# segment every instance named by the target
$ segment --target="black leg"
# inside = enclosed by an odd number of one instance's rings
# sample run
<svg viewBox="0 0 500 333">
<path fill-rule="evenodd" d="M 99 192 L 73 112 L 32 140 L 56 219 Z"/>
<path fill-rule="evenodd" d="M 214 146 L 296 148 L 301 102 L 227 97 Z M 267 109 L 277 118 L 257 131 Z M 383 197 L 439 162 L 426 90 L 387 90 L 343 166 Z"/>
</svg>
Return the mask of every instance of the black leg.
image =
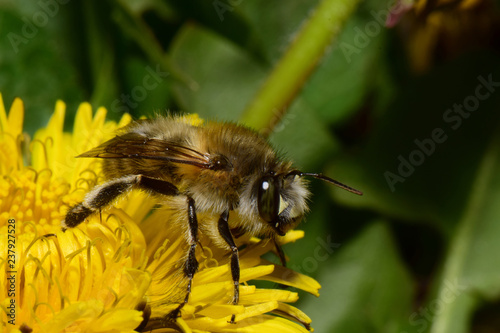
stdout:
<svg viewBox="0 0 500 333">
<path fill-rule="evenodd" d="M 276 239 L 277 238 L 272 238 L 273 243 L 275 247 L 282 266 L 285 267 L 286 267 L 286 259 L 285 254 L 281 246 Z M 278 285 L 281 289 L 285 289 L 289 288 L 289 286 L 281 284 L 278 284 Z"/>
<path fill-rule="evenodd" d="M 181 309 L 183 308 L 188 301 L 191 292 L 192 284 L 192 279 L 198 268 L 198 262 L 196 258 L 195 252 L 198 240 L 197 235 L 198 229 L 198 225 L 195 208 L 195 204 L 192 198 L 188 197 L 187 201 L 188 205 L 188 219 L 190 235 L 190 247 L 186 261 L 184 267 L 184 273 L 188 280 L 187 292 L 185 298 L 181 304 L 177 308 L 172 311 L 166 316 L 165 320 L 170 321 L 175 320 L 180 314 Z"/>
<path fill-rule="evenodd" d="M 225 211 L 221 216 L 218 222 L 218 230 L 220 234 L 229 246 L 232 252 L 231 255 L 231 272 L 234 285 L 234 294 L 232 302 L 234 305 L 238 304 L 239 298 L 239 289 L 240 271 L 238 249 L 235 244 L 229 228 L 228 221 L 229 212 Z M 235 316 L 233 313 L 230 323 L 235 323 Z"/>
<path fill-rule="evenodd" d="M 286 267 L 286 260 L 284 252 L 281 246 L 277 241 L 275 238 L 272 238 L 274 244 L 278 255 L 281 263 L 283 267 Z"/>
<path fill-rule="evenodd" d="M 152 192 L 168 196 L 174 196 L 180 194 L 176 186 L 169 182 L 162 180 L 141 175 L 138 175 L 138 186 L 143 189 L 148 190 Z"/>
<path fill-rule="evenodd" d="M 143 332 L 143 331 L 146 327 L 151 317 L 151 309 L 150 305 L 146 302 L 145 301 L 140 303 L 134 308 L 137 310 L 142 312 L 143 320 L 139 325 L 140 326 L 136 327 L 134 331 L 139 332 Z"/>
<path fill-rule="evenodd" d="M 161 180 L 141 175 L 130 175 L 115 179 L 94 188 L 87 194 L 82 202 L 72 207 L 68 212 L 62 224 L 63 229 L 76 227 L 81 223 L 89 216 L 104 207 L 108 205 L 119 196 L 125 193 L 134 187 L 137 187 L 155 193 L 171 196 L 180 194 L 177 189 L 172 183 Z"/>
</svg>

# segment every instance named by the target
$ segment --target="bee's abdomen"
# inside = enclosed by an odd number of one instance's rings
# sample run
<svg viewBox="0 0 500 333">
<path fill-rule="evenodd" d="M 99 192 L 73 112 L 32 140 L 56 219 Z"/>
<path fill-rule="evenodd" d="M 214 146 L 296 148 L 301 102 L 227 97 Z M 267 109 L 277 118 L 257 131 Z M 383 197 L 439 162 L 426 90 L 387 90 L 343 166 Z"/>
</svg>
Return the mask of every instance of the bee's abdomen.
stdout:
<svg viewBox="0 0 500 333">
<path fill-rule="evenodd" d="M 133 158 L 118 158 L 114 159 L 103 159 L 103 172 L 106 179 L 111 179 L 121 177 L 128 175 L 142 175 L 158 179 L 162 179 L 166 181 L 173 182 L 176 177 L 176 168 L 173 164 L 168 162 L 149 159 Z"/>
<path fill-rule="evenodd" d="M 134 166 L 135 163 L 129 159 L 128 160 L 122 159 L 103 159 L 103 172 L 106 178 L 106 179 L 110 179 L 117 178 L 122 176 L 136 174 L 137 170 L 137 166 Z"/>
</svg>

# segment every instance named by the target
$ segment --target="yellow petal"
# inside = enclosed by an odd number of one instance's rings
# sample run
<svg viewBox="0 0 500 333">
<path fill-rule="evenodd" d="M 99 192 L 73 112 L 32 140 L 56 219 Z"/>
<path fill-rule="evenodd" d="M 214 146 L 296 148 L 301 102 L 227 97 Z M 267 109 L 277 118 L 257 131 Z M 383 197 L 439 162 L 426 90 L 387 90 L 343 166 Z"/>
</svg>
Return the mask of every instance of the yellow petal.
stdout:
<svg viewBox="0 0 500 333">
<path fill-rule="evenodd" d="M 278 308 L 273 311 L 273 313 L 278 314 L 282 316 L 284 315 L 285 316 L 299 322 L 306 327 L 310 328 L 311 320 L 306 314 L 295 307 L 288 304 L 283 303 L 279 303 Z"/>
<path fill-rule="evenodd" d="M 288 302 L 296 302 L 298 299 L 298 295 L 296 292 L 292 292 L 287 290 L 273 289 L 256 289 L 254 293 L 248 294 L 244 294 L 240 292 L 240 304 L 253 304 L 261 302 L 269 301 Z"/>
<path fill-rule="evenodd" d="M 49 121 L 46 132 L 48 137 L 51 139 L 51 144 L 47 146 L 48 156 L 50 162 L 49 166 L 54 174 L 60 177 L 64 174 L 68 175 L 71 174 L 71 169 L 72 165 L 68 165 L 65 162 L 67 155 L 65 154 L 63 140 L 63 132 L 65 113 L 66 105 L 61 100 L 56 102 L 55 110 Z M 41 140 L 44 141 L 45 137 Z"/>
<path fill-rule="evenodd" d="M 61 133 L 62 134 L 64 123 L 66 104 L 62 101 L 58 100 L 56 103 L 55 110 L 50 119 L 48 124 L 46 128 L 48 132 L 52 134 L 53 135 L 57 133 Z"/>
<path fill-rule="evenodd" d="M 213 302 L 214 299 L 222 299 L 226 298 L 226 295 L 231 295 L 233 290 L 232 286 L 232 282 L 227 281 L 223 282 L 207 283 L 199 286 L 195 286 L 189 301 L 190 303 L 195 305 L 199 303 L 207 304 Z"/>
<path fill-rule="evenodd" d="M 245 307 L 245 313 L 236 315 L 235 320 L 236 322 L 245 320 L 245 319 L 257 316 L 266 313 L 270 312 L 275 309 L 278 308 L 278 302 L 274 301 L 270 301 L 270 302 L 261 303 L 256 305 Z M 227 321 L 230 321 L 231 317 L 232 316 L 228 316 L 227 318 L 226 316 Z"/>
<path fill-rule="evenodd" d="M 276 266 L 272 264 L 270 265 L 262 265 L 241 270 L 240 275 L 240 282 L 244 282 L 247 281 L 261 278 L 265 276 L 267 276 L 273 272 Z"/>
<path fill-rule="evenodd" d="M 216 267 L 209 269 L 203 270 L 197 273 L 194 278 L 196 284 L 206 284 L 212 282 L 227 281 L 227 278 L 230 277 L 230 272 L 229 265 L 221 265 L 223 266 Z"/>
<path fill-rule="evenodd" d="M 89 150 L 97 146 L 104 141 L 104 137 L 108 137 L 113 135 L 112 130 L 113 126 L 109 128 L 107 133 L 103 129 L 103 122 L 106 111 L 102 108 L 99 109 L 94 118 L 92 116 L 92 109 L 90 103 L 81 103 L 76 113 L 74 126 L 73 139 L 72 145 L 79 155 L 80 154 Z M 79 159 L 80 164 L 85 164 L 85 168 L 92 162 L 96 161 L 92 159 Z M 81 167 L 78 171 L 82 171 Z"/>
<path fill-rule="evenodd" d="M 105 123 L 107 111 L 104 107 L 99 107 L 97 110 L 95 115 L 94 116 L 91 127 L 93 129 L 102 129 Z"/>
<path fill-rule="evenodd" d="M 24 115 L 24 105 L 22 100 L 18 98 L 15 98 L 9 112 L 8 119 L 8 126 L 6 129 L 6 131 L 16 138 L 22 135 Z"/>
<path fill-rule="evenodd" d="M 149 273 L 142 270 L 132 269 L 126 268 L 121 277 L 120 294 L 124 295 L 122 299 L 116 304 L 116 307 L 119 307 L 131 309 L 135 308 L 137 304 L 141 302 L 151 283 L 151 279 Z"/>
<path fill-rule="evenodd" d="M 73 140 L 74 146 L 80 148 L 80 151 L 83 152 L 83 149 L 91 147 L 81 147 L 84 142 L 89 138 L 89 134 L 91 130 L 92 120 L 92 109 L 90 103 L 81 103 L 79 106 L 75 116 L 75 119 L 73 129 Z"/>
<path fill-rule="evenodd" d="M 128 113 L 124 113 L 117 126 L 119 128 L 123 127 L 127 125 L 132 121 L 132 117 Z"/>
<path fill-rule="evenodd" d="M 279 317 L 267 315 L 263 315 L 255 318 L 250 318 L 246 320 L 236 324 L 237 328 L 228 328 L 220 331 L 223 332 L 230 332 L 257 333 L 266 332 L 273 333 L 277 332 L 298 333 L 311 333 L 302 326 L 296 323 L 286 319 Z"/>
<path fill-rule="evenodd" d="M 184 333 L 192 333 L 192 330 L 190 328 L 182 318 L 178 318 L 177 321 L 177 323 L 180 327 Z"/>
<path fill-rule="evenodd" d="M 20 170 L 23 165 L 23 157 L 21 151 L 21 144 L 24 139 L 22 131 L 24 116 L 24 106 L 22 100 L 15 98 L 6 120 L 5 120 L 5 109 L 2 117 L 6 124 L 3 129 L 1 138 L 3 142 L 2 146 L 0 146 L 0 151 L 3 164 L 0 169 L 8 172 L 12 170 Z"/>
<path fill-rule="evenodd" d="M 133 333 L 137 332 L 134 329 L 141 323 L 143 319 L 141 311 L 126 309 L 116 309 L 106 313 L 101 316 L 96 320 L 88 327 L 86 332 L 124 332 Z"/>
<path fill-rule="evenodd" d="M 317 281 L 310 277 L 299 273 L 292 270 L 288 268 L 281 266 L 275 266 L 275 270 L 270 274 L 262 278 L 263 279 L 274 282 L 290 286 L 301 289 L 310 293 L 316 296 L 319 296 L 319 290 L 321 286 Z M 262 259 L 262 264 L 270 263 L 267 261 Z"/>
<path fill-rule="evenodd" d="M 200 126 L 202 125 L 204 121 L 196 114 L 188 114 L 181 118 L 181 121 L 194 126 Z"/>
<path fill-rule="evenodd" d="M 81 321 L 97 318 L 103 310 L 103 306 L 101 302 L 93 300 L 89 301 L 79 302 L 69 305 L 60 312 L 54 315 L 52 319 L 45 324 L 41 325 L 42 329 L 41 332 L 54 333 L 59 333 L 63 330 L 71 326 L 76 322 Z M 80 331 L 79 329 L 74 331 Z"/>
<path fill-rule="evenodd" d="M 280 237 L 279 240 L 281 244 L 285 244 L 289 243 L 294 242 L 299 239 L 303 238 L 305 234 L 303 230 L 291 230 L 284 236 Z"/>
<path fill-rule="evenodd" d="M 198 312 L 199 315 L 209 317 L 215 319 L 226 318 L 228 313 L 239 314 L 244 313 L 245 309 L 244 306 L 239 305 L 237 306 L 229 304 L 214 304 L 205 308 Z"/>
<path fill-rule="evenodd" d="M 266 327 L 262 325 L 271 316 L 262 316 L 262 314 L 269 312 L 277 308 L 278 306 L 277 302 L 266 302 L 255 306 L 245 307 L 245 312 L 241 314 L 236 314 L 235 320 L 236 324 L 230 324 L 231 315 L 218 319 L 207 317 L 202 317 L 187 321 L 190 328 L 198 330 L 214 331 L 219 332 L 266 332 Z M 292 331 L 287 331 L 282 324 L 280 328 L 278 324 L 276 328 L 278 332 L 294 332 Z M 287 322 L 299 327 L 296 323 Z"/>
</svg>

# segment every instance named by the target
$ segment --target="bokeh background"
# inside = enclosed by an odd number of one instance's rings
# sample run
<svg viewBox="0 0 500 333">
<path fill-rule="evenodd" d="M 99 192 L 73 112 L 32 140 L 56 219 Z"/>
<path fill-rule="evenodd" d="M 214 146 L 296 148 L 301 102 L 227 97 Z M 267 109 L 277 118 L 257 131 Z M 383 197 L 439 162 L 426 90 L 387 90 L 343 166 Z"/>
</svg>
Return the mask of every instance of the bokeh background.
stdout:
<svg viewBox="0 0 500 333">
<path fill-rule="evenodd" d="M 290 267 L 316 278 L 322 285 L 320 298 L 302 293 L 299 307 L 311 317 L 316 332 L 473 333 L 500 333 L 500 0 L 400 0 L 395 2 L 382 0 L 351 1 L 357 8 L 347 15 L 338 36 L 333 32 L 320 61 L 304 57 L 299 65 L 310 63 L 314 69 L 307 78 L 295 78 L 297 91 L 289 103 L 264 110 L 277 123 L 270 132 L 270 141 L 305 172 L 321 172 L 365 192 L 361 198 L 313 179 L 311 212 L 300 228 L 306 231 L 306 238 L 285 247 Z M 7 109 L 15 97 L 22 98 L 26 107 L 25 130 L 30 134 L 47 123 L 58 98 L 67 103 L 66 130 L 71 131 L 77 106 L 83 101 L 108 108 L 108 118 L 119 119 L 125 111 L 136 117 L 168 112 L 196 113 L 206 119 L 239 121 L 320 1 L 314 0 L 130 0 L 87 1 L 65 0 L 14 1 L 0 0 L 0 89 Z"/>
</svg>

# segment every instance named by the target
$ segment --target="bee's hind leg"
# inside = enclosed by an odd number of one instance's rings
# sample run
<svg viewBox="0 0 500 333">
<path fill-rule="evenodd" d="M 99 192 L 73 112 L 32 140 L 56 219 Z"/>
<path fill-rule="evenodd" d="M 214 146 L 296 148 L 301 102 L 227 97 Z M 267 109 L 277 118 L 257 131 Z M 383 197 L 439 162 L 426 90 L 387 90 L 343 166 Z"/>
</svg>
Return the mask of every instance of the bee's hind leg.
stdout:
<svg viewBox="0 0 500 333">
<path fill-rule="evenodd" d="M 63 231 L 68 228 L 72 228 L 77 226 L 85 220 L 89 216 L 107 206 L 118 197 L 135 187 L 152 192 L 169 196 L 174 196 L 179 194 L 177 188 L 171 183 L 139 174 L 140 175 L 129 175 L 114 179 L 95 187 L 87 194 L 82 202 L 72 207 L 67 213 L 65 219 L 62 223 L 62 227 Z"/>
<path fill-rule="evenodd" d="M 188 218 L 190 237 L 190 246 L 188 254 L 186 261 L 184 265 L 184 274 L 188 279 L 187 293 L 182 303 L 165 317 L 165 321 L 172 321 L 176 318 L 180 316 L 181 309 L 183 308 L 188 301 L 191 292 L 192 284 L 192 279 L 198 268 L 198 262 L 196 258 L 195 252 L 198 241 L 197 235 L 198 229 L 198 225 L 195 208 L 195 203 L 192 198 L 188 197 L 187 201 L 188 205 Z"/>
<path fill-rule="evenodd" d="M 130 175 L 111 180 L 101 185 L 95 187 L 89 192 L 86 195 L 82 202 L 70 208 L 65 217 L 64 221 L 62 221 L 62 228 L 64 232 L 68 228 L 73 228 L 77 226 L 81 223 L 88 217 L 102 208 L 108 205 L 119 196 L 131 188 L 137 183 L 140 176 Z"/>
<path fill-rule="evenodd" d="M 221 216 L 218 222 L 218 229 L 219 233 L 223 238 L 229 246 L 232 252 L 231 255 L 231 272 L 234 285 L 234 294 L 232 302 L 233 306 L 234 305 L 238 304 L 239 298 L 239 290 L 240 270 L 238 249 L 234 241 L 228 224 L 228 220 L 229 212 L 225 211 Z M 235 315 L 233 314 L 229 323 L 235 324 Z"/>
</svg>

